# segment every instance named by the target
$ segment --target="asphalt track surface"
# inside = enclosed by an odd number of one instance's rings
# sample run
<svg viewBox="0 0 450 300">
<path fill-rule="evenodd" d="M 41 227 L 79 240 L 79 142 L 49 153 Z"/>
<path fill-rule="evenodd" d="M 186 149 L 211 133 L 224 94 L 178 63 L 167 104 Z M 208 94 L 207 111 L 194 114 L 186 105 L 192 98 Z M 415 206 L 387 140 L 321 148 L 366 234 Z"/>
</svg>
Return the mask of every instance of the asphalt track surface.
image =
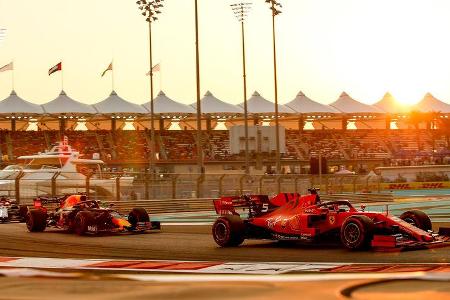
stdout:
<svg viewBox="0 0 450 300">
<path fill-rule="evenodd" d="M 245 241 L 242 246 L 235 248 L 219 248 L 214 242 L 210 233 L 210 226 L 164 226 L 161 232 L 152 232 L 144 234 L 112 234 L 97 236 L 78 236 L 55 230 L 49 230 L 42 233 L 29 233 L 24 223 L 0 224 L 0 256 L 23 257 L 91 258 L 175 260 L 206 261 L 237 262 L 342 262 L 357 263 L 450 263 L 450 247 L 391 253 L 370 251 L 366 252 L 351 252 L 338 245 L 315 246 L 307 245 L 295 245 L 287 246 L 271 241 Z"/>
</svg>

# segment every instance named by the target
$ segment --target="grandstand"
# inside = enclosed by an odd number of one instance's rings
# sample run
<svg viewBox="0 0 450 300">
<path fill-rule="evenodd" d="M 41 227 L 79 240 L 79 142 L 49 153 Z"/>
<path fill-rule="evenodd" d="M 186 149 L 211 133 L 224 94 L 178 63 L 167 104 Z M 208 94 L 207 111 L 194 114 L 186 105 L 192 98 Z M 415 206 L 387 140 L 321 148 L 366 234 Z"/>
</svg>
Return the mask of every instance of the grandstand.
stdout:
<svg viewBox="0 0 450 300">
<path fill-rule="evenodd" d="M 336 169 L 343 165 L 352 170 L 366 172 L 376 167 L 394 165 L 412 165 L 446 163 L 449 150 L 450 106 L 428 94 L 414 107 L 400 109 L 389 93 L 377 104 L 369 105 L 356 101 L 344 92 L 333 104 L 326 105 L 313 101 L 300 92 L 295 99 L 280 107 L 280 124 L 285 131 L 282 159 L 283 171 L 292 173 L 307 172 L 310 158 L 321 156 L 327 158 L 329 167 Z M 73 147 L 89 158 L 97 152 L 110 168 L 140 171 L 147 168 L 150 157 L 151 141 L 148 104 L 136 105 L 121 98 L 114 92 L 106 99 L 94 105 L 87 105 L 72 99 L 63 92 L 55 99 L 43 105 L 38 105 L 28 102 L 13 92 L 8 98 L 0 102 L 0 152 L 3 166 L 15 162 L 17 157 L 43 151 L 66 135 Z M 180 171 L 179 166 L 194 166 L 197 162 L 197 145 L 195 107 L 176 102 L 161 92 L 155 100 L 156 128 L 155 138 L 157 163 L 160 171 L 173 172 Z M 242 106 L 221 101 L 208 91 L 202 101 L 202 145 L 206 169 L 241 170 L 244 163 L 244 154 L 242 150 L 238 153 L 231 152 L 230 128 L 244 123 Z M 274 124 L 273 104 L 255 92 L 249 100 L 249 126 L 255 130 Z M 251 163 L 254 169 L 266 171 L 275 164 L 273 151 L 262 147 L 258 138 L 252 137 Z"/>
</svg>

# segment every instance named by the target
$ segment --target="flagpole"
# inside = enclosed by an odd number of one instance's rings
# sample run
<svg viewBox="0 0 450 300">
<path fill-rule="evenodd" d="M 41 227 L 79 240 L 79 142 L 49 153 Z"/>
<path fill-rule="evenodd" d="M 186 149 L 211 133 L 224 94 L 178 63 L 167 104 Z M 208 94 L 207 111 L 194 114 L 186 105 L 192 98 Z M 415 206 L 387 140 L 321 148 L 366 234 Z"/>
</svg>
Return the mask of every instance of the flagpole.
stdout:
<svg viewBox="0 0 450 300">
<path fill-rule="evenodd" d="M 14 64 L 14 60 L 12 60 L 12 73 L 11 77 L 12 91 L 14 91 L 15 86 L 15 82 L 14 73 L 15 69 Z"/>
<path fill-rule="evenodd" d="M 161 93 L 162 90 L 162 77 L 163 79 L 162 72 L 161 64 L 162 64 L 160 61 L 160 64 L 159 77 L 160 75 L 159 80 L 159 87 Z"/>
<path fill-rule="evenodd" d="M 115 88 L 115 84 L 114 71 L 114 59 L 112 59 L 111 65 L 112 77 L 111 75 L 112 81 L 112 90 L 113 92 Z"/>
<path fill-rule="evenodd" d="M 62 59 L 61 61 L 61 91 L 64 91 L 64 76 L 62 64 Z"/>
</svg>

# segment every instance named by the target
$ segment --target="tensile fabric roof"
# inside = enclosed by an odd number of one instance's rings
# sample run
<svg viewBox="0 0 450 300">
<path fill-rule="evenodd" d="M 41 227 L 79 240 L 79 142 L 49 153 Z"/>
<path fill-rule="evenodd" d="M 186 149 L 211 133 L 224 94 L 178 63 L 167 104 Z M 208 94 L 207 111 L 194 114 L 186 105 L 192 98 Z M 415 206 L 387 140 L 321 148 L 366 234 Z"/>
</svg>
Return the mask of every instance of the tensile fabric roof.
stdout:
<svg viewBox="0 0 450 300">
<path fill-rule="evenodd" d="M 67 96 L 65 92 L 61 90 L 61 92 L 57 98 L 49 102 L 42 105 L 42 107 L 46 113 L 51 114 L 64 114 L 68 113 L 83 114 L 96 114 L 96 111 L 93 106 L 82 103 L 74 100 Z"/>
<path fill-rule="evenodd" d="M 36 104 L 31 103 L 19 97 L 14 90 L 13 90 L 9 96 L 0 102 L 0 114 L 43 114 L 44 112 L 41 106 Z"/>
<path fill-rule="evenodd" d="M 180 103 L 166 96 L 166 94 L 162 91 L 160 91 L 157 97 L 153 100 L 154 106 L 154 114 L 169 114 L 173 113 L 186 114 L 191 114 L 195 113 L 195 109 L 188 105 Z M 149 112 L 151 111 L 150 102 L 143 105 Z"/>
<path fill-rule="evenodd" d="M 417 110 L 423 112 L 433 112 L 450 113 L 450 105 L 434 97 L 431 93 L 427 93 L 424 97 L 420 102 L 413 106 L 412 110 Z"/>
<path fill-rule="evenodd" d="M 249 100 L 248 98 L 247 104 L 248 112 L 251 113 L 259 114 L 264 113 L 274 113 L 275 111 L 275 105 L 273 102 L 269 101 L 261 96 L 256 90 L 250 98 Z M 278 109 L 279 113 L 296 113 L 291 108 L 283 106 L 278 104 Z M 243 107 L 243 104 L 240 104 L 241 107 Z"/>
<path fill-rule="evenodd" d="M 333 107 L 326 105 L 320 103 L 312 100 L 308 97 L 302 92 L 300 91 L 297 95 L 295 99 L 284 105 L 299 113 L 305 114 L 322 113 L 339 113 L 339 111 Z"/>
<path fill-rule="evenodd" d="M 344 113 L 351 113 L 355 114 L 360 113 L 383 113 L 385 112 L 376 107 L 362 103 L 353 99 L 345 92 L 343 92 L 338 99 L 334 102 L 329 105 L 332 106 L 340 111 Z"/>
<path fill-rule="evenodd" d="M 232 114 L 239 114 L 243 113 L 243 109 L 241 107 L 227 103 L 217 98 L 209 91 L 207 91 L 203 98 L 201 100 L 201 110 L 203 114 L 229 113 Z M 191 103 L 191 107 L 196 108 L 196 103 L 192 104 Z"/>
<path fill-rule="evenodd" d="M 112 91 L 109 97 L 102 101 L 93 105 L 93 106 L 97 111 L 98 113 L 105 114 L 146 114 L 148 113 L 145 108 L 139 105 L 129 102 L 118 96 L 116 92 Z"/>
</svg>

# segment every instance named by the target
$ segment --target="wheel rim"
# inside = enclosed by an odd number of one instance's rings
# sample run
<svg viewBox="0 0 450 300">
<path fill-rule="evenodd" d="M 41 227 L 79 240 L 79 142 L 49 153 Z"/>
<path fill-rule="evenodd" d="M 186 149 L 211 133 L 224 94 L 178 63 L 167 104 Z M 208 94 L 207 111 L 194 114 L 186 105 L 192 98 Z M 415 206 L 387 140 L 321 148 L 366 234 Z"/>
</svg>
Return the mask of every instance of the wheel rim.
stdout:
<svg viewBox="0 0 450 300">
<path fill-rule="evenodd" d="M 215 235 L 217 239 L 221 241 L 225 240 L 227 235 L 228 235 L 228 229 L 226 225 L 222 222 L 220 222 L 216 224 L 215 229 Z"/>
<path fill-rule="evenodd" d="M 344 236 L 347 243 L 352 244 L 356 243 L 360 238 L 361 234 L 361 231 L 358 225 L 354 223 L 350 223 L 346 225 L 344 231 Z"/>
</svg>

